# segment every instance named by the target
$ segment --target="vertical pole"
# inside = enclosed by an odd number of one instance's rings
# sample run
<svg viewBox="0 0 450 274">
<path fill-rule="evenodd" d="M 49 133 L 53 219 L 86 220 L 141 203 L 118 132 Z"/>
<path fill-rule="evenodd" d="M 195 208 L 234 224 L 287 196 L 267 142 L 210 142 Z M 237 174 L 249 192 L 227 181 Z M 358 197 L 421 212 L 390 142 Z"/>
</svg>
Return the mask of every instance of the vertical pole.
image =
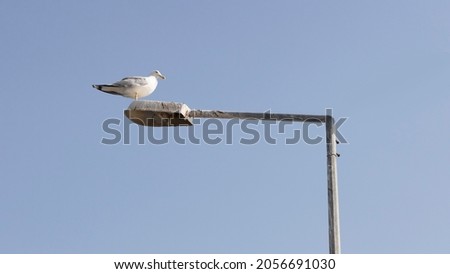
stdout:
<svg viewBox="0 0 450 274">
<path fill-rule="evenodd" d="M 328 181 L 327 185 L 328 189 L 328 208 L 329 230 L 329 254 L 340 254 L 340 240 L 339 217 L 338 187 L 337 176 L 337 159 L 336 145 L 335 126 L 333 117 L 327 113 L 326 120 L 326 129 L 327 151 L 327 177 Z"/>
</svg>

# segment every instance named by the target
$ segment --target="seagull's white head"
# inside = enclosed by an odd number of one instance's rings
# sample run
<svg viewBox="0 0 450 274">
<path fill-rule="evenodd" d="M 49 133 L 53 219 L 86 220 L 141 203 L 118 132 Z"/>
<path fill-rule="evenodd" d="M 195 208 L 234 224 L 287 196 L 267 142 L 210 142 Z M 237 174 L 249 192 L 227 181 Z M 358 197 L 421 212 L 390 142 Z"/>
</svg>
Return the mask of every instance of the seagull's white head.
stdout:
<svg viewBox="0 0 450 274">
<path fill-rule="evenodd" d="M 156 71 L 152 72 L 151 76 L 155 76 L 155 77 L 163 80 L 167 78 L 159 72 L 161 71 L 155 70 Z"/>
</svg>

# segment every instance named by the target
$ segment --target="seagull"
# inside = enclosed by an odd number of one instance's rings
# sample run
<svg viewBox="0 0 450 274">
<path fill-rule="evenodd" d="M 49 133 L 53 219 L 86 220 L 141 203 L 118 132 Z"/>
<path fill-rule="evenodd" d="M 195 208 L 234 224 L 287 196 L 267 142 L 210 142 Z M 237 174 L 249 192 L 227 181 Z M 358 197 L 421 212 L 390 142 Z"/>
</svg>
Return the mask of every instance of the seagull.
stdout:
<svg viewBox="0 0 450 274">
<path fill-rule="evenodd" d="M 153 93 L 156 88 L 158 83 L 158 79 L 165 79 L 167 78 L 157 70 L 155 70 L 147 77 L 136 76 L 128 77 L 123 78 L 123 79 L 112 84 L 92 85 L 92 87 L 109 94 L 118 95 L 131 98 L 138 100 L 138 99 L 149 95 Z"/>
</svg>

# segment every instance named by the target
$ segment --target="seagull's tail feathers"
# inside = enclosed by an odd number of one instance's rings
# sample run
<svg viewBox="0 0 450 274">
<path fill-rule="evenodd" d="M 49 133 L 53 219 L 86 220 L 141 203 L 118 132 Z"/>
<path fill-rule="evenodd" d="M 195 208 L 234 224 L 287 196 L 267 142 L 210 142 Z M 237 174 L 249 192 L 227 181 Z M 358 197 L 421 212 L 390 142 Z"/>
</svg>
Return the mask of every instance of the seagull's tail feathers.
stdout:
<svg viewBox="0 0 450 274">
<path fill-rule="evenodd" d="M 101 91 L 107 93 L 115 95 L 121 95 L 118 91 L 118 87 L 114 85 L 92 85 L 92 87 Z"/>
</svg>

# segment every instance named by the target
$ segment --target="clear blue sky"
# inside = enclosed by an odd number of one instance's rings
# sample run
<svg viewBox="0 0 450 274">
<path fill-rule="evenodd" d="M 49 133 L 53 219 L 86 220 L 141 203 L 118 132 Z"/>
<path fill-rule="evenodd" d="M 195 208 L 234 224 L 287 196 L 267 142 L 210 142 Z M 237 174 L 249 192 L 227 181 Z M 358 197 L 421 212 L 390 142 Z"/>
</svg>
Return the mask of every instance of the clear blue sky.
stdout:
<svg viewBox="0 0 450 274">
<path fill-rule="evenodd" d="M 450 253 L 450 173 L 449 162 L 450 140 L 450 1 L 309 1 L 1 1 L 0 8 L 1 133 L 0 138 L 0 253 L 328 253 L 325 144 L 272 145 L 261 142 L 255 145 L 227 144 L 180 145 L 173 141 L 163 145 L 137 144 L 137 126 L 131 126 L 131 144 L 103 145 L 100 139 L 111 136 L 102 131 L 102 122 L 109 118 L 120 118 L 131 100 L 102 93 L 91 88 L 91 84 L 112 82 L 128 75 L 146 75 L 157 68 L 167 76 L 150 99 L 183 102 L 193 108 L 250 111 L 324 114 L 326 108 L 332 108 L 336 117 L 349 117 L 340 130 L 349 142 L 338 147 L 341 157 L 338 161 L 341 212 L 342 252 L 347 253 Z"/>
</svg>

